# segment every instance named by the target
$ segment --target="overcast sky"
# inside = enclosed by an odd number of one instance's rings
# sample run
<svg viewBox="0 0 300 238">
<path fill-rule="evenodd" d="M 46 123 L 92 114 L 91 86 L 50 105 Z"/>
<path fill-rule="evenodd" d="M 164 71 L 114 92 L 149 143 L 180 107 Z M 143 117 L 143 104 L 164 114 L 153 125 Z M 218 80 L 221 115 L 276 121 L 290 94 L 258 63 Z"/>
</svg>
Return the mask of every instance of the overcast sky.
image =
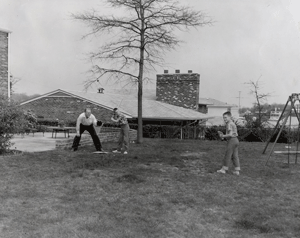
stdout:
<svg viewBox="0 0 300 238">
<path fill-rule="evenodd" d="M 184 72 L 190 70 L 201 75 L 200 90 L 200 97 L 207 97 L 239 105 L 239 90 L 241 94 L 240 102 L 241 106 L 250 106 L 254 99 L 249 93 L 249 88 L 244 82 L 255 81 L 260 78 L 262 86 L 261 91 L 274 95 L 268 99 L 268 103 L 285 103 L 291 93 L 300 93 L 300 37 L 299 33 L 300 11 L 300 1 L 293 0 L 185 0 L 184 4 L 203 11 L 215 20 L 214 25 L 179 33 L 178 38 L 184 41 L 178 48 L 165 56 L 166 69 L 173 73 L 177 68 Z M 22 79 L 14 86 L 17 93 L 42 94 L 58 89 L 71 90 L 83 90 L 83 83 L 87 78 L 86 71 L 92 66 L 87 60 L 87 53 L 104 43 L 102 39 L 81 39 L 88 30 L 82 23 L 72 20 L 71 13 L 79 13 L 93 8 L 105 13 L 110 12 L 102 7 L 100 0 L 0 0 L 0 27 L 12 31 L 10 38 L 11 54 L 11 73 L 14 77 Z M 163 73 L 163 68 L 148 75 L 154 80 L 144 86 L 148 88 L 155 88 L 156 73 Z"/>
</svg>

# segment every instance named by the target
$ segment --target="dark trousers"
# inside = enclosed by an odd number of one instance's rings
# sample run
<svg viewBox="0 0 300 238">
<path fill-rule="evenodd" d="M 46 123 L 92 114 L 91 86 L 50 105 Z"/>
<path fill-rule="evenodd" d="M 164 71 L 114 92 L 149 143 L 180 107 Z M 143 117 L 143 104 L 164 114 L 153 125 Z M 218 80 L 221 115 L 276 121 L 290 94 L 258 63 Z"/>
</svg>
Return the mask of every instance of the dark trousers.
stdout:
<svg viewBox="0 0 300 238">
<path fill-rule="evenodd" d="M 77 134 L 74 138 L 72 148 L 77 149 L 79 145 L 80 139 L 81 141 L 81 136 L 84 131 L 87 130 L 91 136 L 93 140 L 93 142 L 97 151 L 100 151 L 102 147 L 99 137 L 98 137 L 94 127 L 93 124 L 88 126 L 81 124 L 80 125 L 80 136 L 77 136 Z"/>
</svg>

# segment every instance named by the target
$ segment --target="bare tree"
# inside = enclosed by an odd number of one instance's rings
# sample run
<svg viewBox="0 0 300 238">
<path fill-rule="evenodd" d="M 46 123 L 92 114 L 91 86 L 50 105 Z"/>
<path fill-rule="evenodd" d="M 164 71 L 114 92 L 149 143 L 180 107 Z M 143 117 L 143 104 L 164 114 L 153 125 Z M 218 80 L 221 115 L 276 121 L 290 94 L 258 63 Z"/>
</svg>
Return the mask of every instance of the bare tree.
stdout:
<svg viewBox="0 0 300 238">
<path fill-rule="evenodd" d="M 22 79 L 18 78 L 17 78 L 12 75 L 10 75 L 10 88 L 11 96 L 14 92 L 14 88 L 13 88 L 15 85 L 16 84 Z"/>
<path fill-rule="evenodd" d="M 175 34 L 176 30 L 186 30 L 191 27 L 197 27 L 212 24 L 211 19 L 201 12 L 184 6 L 180 6 L 178 2 L 173 0 L 106 0 L 110 7 L 117 9 L 123 8 L 126 16 L 106 16 L 98 15 L 95 10 L 81 14 L 72 14 L 73 18 L 82 21 L 88 25 L 91 29 L 90 33 L 85 36 L 104 34 L 113 34 L 113 40 L 107 42 L 100 48 L 99 52 L 93 53 L 89 56 L 93 63 L 92 72 L 95 77 L 86 82 L 87 87 L 105 77 L 121 80 L 125 79 L 138 84 L 138 143 L 141 143 L 143 139 L 142 128 L 142 107 L 143 81 L 147 79 L 143 74 L 147 71 L 153 70 L 155 66 L 163 64 L 163 58 L 167 50 L 172 50 L 180 43 Z M 102 65 L 109 62 L 113 63 L 108 68 Z"/>
<path fill-rule="evenodd" d="M 254 112 L 257 113 L 258 118 L 256 119 L 255 123 L 257 127 L 260 127 L 264 121 L 264 114 L 263 112 L 265 109 L 266 102 L 269 96 L 270 98 L 271 94 L 272 93 L 262 93 L 261 91 L 262 87 L 260 81 L 261 75 L 257 81 L 253 81 L 251 80 L 245 84 L 248 84 L 250 88 L 250 94 L 254 95 L 255 97 L 254 108 Z"/>
</svg>

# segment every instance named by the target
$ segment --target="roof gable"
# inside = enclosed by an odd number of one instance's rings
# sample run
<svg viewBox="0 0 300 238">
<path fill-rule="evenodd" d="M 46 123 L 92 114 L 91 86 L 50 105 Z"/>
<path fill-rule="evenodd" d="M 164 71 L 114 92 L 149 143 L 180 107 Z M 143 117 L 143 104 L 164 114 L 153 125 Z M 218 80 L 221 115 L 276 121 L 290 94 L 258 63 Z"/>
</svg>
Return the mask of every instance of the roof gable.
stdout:
<svg viewBox="0 0 300 238">
<path fill-rule="evenodd" d="M 45 94 L 24 102 L 20 104 L 23 105 L 42 98 L 49 97 L 72 97 L 80 99 L 102 107 L 108 109 L 118 108 L 121 112 L 127 116 L 137 118 L 138 116 L 137 104 L 138 102 L 137 97 L 132 95 L 116 94 L 103 93 L 85 92 L 69 92 L 59 89 L 46 94 Z M 196 120 L 212 118 L 204 114 L 194 110 L 181 107 L 150 99 L 143 99 L 143 118 L 153 119 L 157 119 L 180 120 Z"/>
<path fill-rule="evenodd" d="M 11 31 L 6 29 L 0 28 L 0 32 L 9 33 L 13 33 Z"/>
<path fill-rule="evenodd" d="M 98 106 L 101 106 L 105 108 L 112 109 L 111 107 L 107 107 L 107 106 L 102 104 L 97 101 L 93 100 L 89 100 L 89 98 L 84 96 L 77 93 L 73 93 L 69 92 L 59 89 L 56 90 L 51 92 L 50 92 L 40 96 L 34 98 L 20 103 L 20 105 L 22 105 L 38 100 L 42 98 L 49 97 L 72 97 L 86 101 L 87 101 Z M 84 93 L 82 94 L 86 94 L 88 93 Z"/>
<path fill-rule="evenodd" d="M 65 92 L 60 91 L 56 91 L 58 92 L 55 92 L 47 96 L 48 97 L 73 97 L 71 95 Z"/>
</svg>

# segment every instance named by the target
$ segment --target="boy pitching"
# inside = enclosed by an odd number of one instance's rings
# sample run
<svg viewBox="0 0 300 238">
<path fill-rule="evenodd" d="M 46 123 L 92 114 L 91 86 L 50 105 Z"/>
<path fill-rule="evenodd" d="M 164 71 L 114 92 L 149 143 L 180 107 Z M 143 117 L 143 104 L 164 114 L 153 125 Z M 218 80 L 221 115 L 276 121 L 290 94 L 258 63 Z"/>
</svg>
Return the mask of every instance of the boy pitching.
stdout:
<svg viewBox="0 0 300 238">
<path fill-rule="evenodd" d="M 234 123 L 231 118 L 231 113 L 228 111 L 223 114 L 223 119 L 226 124 L 226 132 L 225 136 L 222 132 L 219 132 L 219 134 L 222 139 L 225 138 L 227 139 L 227 147 L 225 155 L 223 161 L 223 167 L 219 170 L 216 171 L 219 173 L 225 174 L 228 170 L 230 161 L 232 160 L 234 166 L 234 170 L 233 174 L 238 175 L 239 175 L 240 168 L 240 164 L 238 155 L 238 151 L 239 141 L 237 137 L 238 136 L 237 129 L 236 125 Z"/>
</svg>

